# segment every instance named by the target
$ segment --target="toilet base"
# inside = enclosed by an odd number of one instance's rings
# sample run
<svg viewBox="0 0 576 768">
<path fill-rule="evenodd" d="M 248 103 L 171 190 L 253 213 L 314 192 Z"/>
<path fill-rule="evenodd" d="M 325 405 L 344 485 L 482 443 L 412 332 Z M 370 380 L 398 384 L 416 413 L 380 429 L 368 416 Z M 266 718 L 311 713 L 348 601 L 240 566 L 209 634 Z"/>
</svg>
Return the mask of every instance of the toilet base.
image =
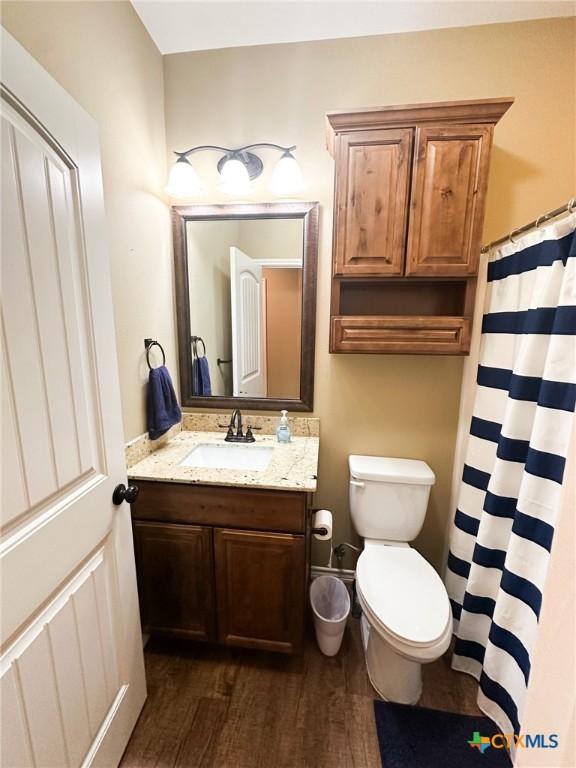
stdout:
<svg viewBox="0 0 576 768">
<path fill-rule="evenodd" d="M 361 620 L 361 629 L 368 676 L 373 688 L 383 700 L 412 705 L 417 704 L 422 692 L 422 674 L 420 662 L 411 661 L 397 653 L 370 625 L 363 614 Z"/>
</svg>

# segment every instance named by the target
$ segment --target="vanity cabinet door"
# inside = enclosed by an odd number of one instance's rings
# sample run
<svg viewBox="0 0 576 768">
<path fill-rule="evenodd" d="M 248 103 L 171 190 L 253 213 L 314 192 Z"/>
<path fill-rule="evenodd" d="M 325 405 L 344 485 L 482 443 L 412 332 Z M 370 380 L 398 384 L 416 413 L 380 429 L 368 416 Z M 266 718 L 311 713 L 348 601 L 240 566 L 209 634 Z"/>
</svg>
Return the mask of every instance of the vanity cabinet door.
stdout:
<svg viewBox="0 0 576 768">
<path fill-rule="evenodd" d="M 140 605 L 143 630 L 201 640 L 213 640 L 215 635 L 212 528 L 200 526 L 141 522 L 135 521 L 133 524 Z"/>
<path fill-rule="evenodd" d="M 492 127 L 488 125 L 417 127 L 412 187 L 411 207 L 407 254 L 406 274 L 418 276 L 462 276 L 473 275 L 477 272 L 481 241 Z"/>
<path fill-rule="evenodd" d="M 218 599 L 218 625 L 219 641 L 224 644 L 291 653 L 301 651 L 305 603 L 306 577 L 304 536 L 220 529 L 215 529 L 216 580 Z"/>
<path fill-rule="evenodd" d="M 337 136 L 335 153 L 336 173 L 334 234 L 334 276 L 400 276 L 403 272 L 413 128 L 352 131 Z"/>
</svg>

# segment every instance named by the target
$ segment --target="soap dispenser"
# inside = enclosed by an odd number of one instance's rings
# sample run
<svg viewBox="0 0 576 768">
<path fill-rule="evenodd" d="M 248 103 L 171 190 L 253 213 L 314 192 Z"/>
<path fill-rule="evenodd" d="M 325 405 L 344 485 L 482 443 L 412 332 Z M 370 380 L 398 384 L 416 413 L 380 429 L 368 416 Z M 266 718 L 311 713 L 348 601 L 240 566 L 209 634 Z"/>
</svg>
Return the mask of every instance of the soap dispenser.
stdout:
<svg viewBox="0 0 576 768">
<path fill-rule="evenodd" d="M 282 443 L 286 443 L 290 442 L 291 438 L 291 433 L 290 428 L 288 422 L 288 414 L 287 410 L 281 410 L 281 416 L 276 432 L 278 442 Z"/>
</svg>

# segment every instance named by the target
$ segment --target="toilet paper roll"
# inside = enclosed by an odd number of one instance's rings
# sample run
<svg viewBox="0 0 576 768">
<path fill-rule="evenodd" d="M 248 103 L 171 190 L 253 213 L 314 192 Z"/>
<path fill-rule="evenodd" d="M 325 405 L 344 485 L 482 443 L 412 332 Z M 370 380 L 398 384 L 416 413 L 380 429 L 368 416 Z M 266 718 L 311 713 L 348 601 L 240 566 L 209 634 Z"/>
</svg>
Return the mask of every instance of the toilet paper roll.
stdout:
<svg viewBox="0 0 576 768">
<path fill-rule="evenodd" d="M 325 533 L 313 533 L 314 537 L 318 540 L 330 540 L 332 537 L 332 530 L 333 524 L 332 515 L 329 510 L 322 509 L 315 512 L 313 516 L 313 529 L 325 529 Z"/>
</svg>

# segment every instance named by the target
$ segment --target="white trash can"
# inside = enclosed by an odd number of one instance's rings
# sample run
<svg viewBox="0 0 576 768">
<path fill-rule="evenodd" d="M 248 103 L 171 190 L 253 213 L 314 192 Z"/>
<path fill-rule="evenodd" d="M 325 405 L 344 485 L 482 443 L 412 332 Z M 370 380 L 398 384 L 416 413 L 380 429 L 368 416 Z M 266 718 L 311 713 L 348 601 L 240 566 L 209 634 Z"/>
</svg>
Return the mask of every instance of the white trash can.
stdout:
<svg viewBox="0 0 576 768">
<path fill-rule="evenodd" d="M 350 597 L 347 589 L 342 580 L 334 576 L 322 575 L 313 580 L 310 587 L 310 598 L 317 641 L 320 649 L 325 655 L 330 656 L 337 654 L 341 644 L 350 610 Z"/>
</svg>

